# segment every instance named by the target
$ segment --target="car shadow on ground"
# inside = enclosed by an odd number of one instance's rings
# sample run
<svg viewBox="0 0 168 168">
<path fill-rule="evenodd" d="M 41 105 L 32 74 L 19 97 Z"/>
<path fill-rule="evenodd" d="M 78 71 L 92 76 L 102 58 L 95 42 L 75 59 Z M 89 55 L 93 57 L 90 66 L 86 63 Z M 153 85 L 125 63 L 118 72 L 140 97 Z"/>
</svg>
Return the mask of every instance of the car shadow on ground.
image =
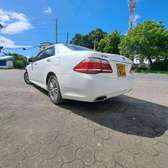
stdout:
<svg viewBox="0 0 168 168">
<path fill-rule="evenodd" d="M 73 101 L 68 101 L 62 105 L 61 106 L 61 107 L 69 110 L 92 121 L 109 128 L 123 133 L 135 135 L 139 136 L 152 138 L 162 136 L 168 128 L 168 107 L 163 106 L 153 103 L 138 99 L 126 96 L 120 96 L 115 98 L 114 98 L 104 102 L 92 103 L 88 103 Z"/>
<path fill-rule="evenodd" d="M 152 138 L 162 136 L 168 128 L 168 107 L 157 104 L 142 100 L 126 96 L 120 96 L 103 102 L 91 103 L 72 101 L 68 100 L 59 107 L 70 110 L 73 113 L 79 115 L 88 119 L 101 125 L 120 132 L 139 136 Z M 37 87 L 35 87 L 39 90 L 47 95 L 47 94 L 44 90 Z"/>
</svg>

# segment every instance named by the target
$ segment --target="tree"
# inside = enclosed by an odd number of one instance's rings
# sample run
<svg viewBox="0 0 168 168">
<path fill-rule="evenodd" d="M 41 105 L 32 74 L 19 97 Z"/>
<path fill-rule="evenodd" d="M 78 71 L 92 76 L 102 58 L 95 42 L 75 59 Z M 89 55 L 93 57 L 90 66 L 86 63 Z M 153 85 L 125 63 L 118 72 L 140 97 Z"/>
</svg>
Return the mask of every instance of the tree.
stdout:
<svg viewBox="0 0 168 168">
<path fill-rule="evenodd" d="M 79 34 L 79 33 L 74 36 L 71 41 L 72 44 L 80 45 L 85 47 L 93 49 L 95 45 L 96 49 L 97 47 L 97 45 L 99 41 L 107 35 L 107 33 L 102 30 L 98 28 L 97 29 L 92 31 L 85 35 L 83 35 Z"/>
<path fill-rule="evenodd" d="M 164 56 L 165 55 L 167 55 L 168 51 L 168 31 L 164 26 L 162 22 L 157 23 L 152 21 L 145 21 L 144 23 L 140 24 L 135 28 L 129 31 L 127 35 L 122 39 L 120 45 L 119 44 L 120 52 L 120 53 L 127 56 L 131 58 L 135 55 L 139 55 L 140 59 L 142 59 L 147 58 L 152 66 L 152 60 L 153 58 L 157 59 Z"/>
<path fill-rule="evenodd" d="M 20 69 L 24 69 L 26 67 L 27 63 L 27 58 L 25 56 L 15 53 L 8 53 L 8 55 L 12 56 L 14 58 L 14 62 L 12 63 L 14 63 L 14 67 Z"/>
<path fill-rule="evenodd" d="M 121 40 L 121 34 L 119 32 L 115 31 L 108 35 L 107 33 L 98 28 L 97 29 L 92 31 L 85 35 L 77 34 L 74 36 L 71 42 L 71 43 L 83 46 L 89 48 L 93 49 L 94 48 L 98 50 L 99 51 L 110 53 L 120 54 L 119 53 L 119 49 L 118 47 Z"/>
<path fill-rule="evenodd" d="M 102 39 L 100 41 L 98 44 L 98 50 L 104 52 L 110 53 L 119 54 L 119 45 L 121 41 L 122 36 L 121 35 L 119 32 L 115 31 L 113 32 Z"/>
<path fill-rule="evenodd" d="M 90 42 L 90 48 L 92 48 L 93 50 L 93 48 L 97 49 L 98 45 L 98 44 L 100 41 L 102 39 L 107 36 L 107 33 L 106 32 L 102 32 L 104 31 L 99 28 L 98 28 L 95 30 L 91 31 L 88 35 L 88 39 Z"/>
</svg>

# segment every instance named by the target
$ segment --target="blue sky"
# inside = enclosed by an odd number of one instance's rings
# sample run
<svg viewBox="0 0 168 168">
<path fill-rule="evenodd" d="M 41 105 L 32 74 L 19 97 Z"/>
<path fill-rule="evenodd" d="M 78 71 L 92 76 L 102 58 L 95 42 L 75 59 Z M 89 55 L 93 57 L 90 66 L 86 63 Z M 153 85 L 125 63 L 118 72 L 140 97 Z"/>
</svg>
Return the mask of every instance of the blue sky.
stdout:
<svg viewBox="0 0 168 168">
<path fill-rule="evenodd" d="M 1 0 L 0 5 L 0 23 L 6 25 L 6 28 L 0 32 L 0 40 L 7 41 L 10 45 L 14 46 L 25 45 L 36 45 L 43 41 L 49 41 L 53 42 L 55 39 L 55 18 L 57 17 L 59 21 L 59 41 L 65 42 L 66 38 L 66 32 L 69 32 L 71 38 L 74 34 L 78 32 L 83 34 L 89 32 L 89 31 L 99 27 L 105 31 L 110 32 L 117 30 L 124 34 L 128 29 L 128 0 L 26 0 Z M 138 22 L 142 22 L 145 20 L 164 21 L 165 25 L 168 26 L 168 14 L 167 10 L 168 6 L 168 0 L 137 0 L 137 5 L 136 14 L 139 18 Z M 34 52 L 32 51 L 24 51 L 23 54 L 30 55 Z M 19 50 L 16 51 L 20 52 Z"/>
</svg>

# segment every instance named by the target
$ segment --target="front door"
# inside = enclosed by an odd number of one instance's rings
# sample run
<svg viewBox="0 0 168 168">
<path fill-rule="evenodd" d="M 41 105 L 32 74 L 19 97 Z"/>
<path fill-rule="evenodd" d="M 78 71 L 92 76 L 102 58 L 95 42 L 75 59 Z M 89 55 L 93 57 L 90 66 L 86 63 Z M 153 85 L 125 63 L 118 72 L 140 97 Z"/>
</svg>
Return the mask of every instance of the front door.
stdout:
<svg viewBox="0 0 168 168">
<path fill-rule="evenodd" d="M 33 81 L 37 82 L 41 84 L 45 84 L 44 81 L 45 81 L 44 76 L 45 73 L 48 67 L 51 60 L 52 59 L 48 58 L 55 55 L 55 48 L 53 47 L 49 47 L 51 48 L 48 48 L 39 53 L 35 59 L 35 63 L 34 61 L 32 67 L 33 72 L 32 75 L 33 73 L 32 78 L 33 76 Z"/>
</svg>

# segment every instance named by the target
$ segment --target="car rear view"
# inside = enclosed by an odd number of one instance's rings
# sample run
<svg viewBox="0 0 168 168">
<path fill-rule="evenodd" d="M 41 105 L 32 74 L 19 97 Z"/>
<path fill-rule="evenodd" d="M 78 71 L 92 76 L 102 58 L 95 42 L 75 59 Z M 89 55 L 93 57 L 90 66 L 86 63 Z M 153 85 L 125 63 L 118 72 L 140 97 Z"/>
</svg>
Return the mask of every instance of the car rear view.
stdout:
<svg viewBox="0 0 168 168">
<path fill-rule="evenodd" d="M 79 93 L 79 99 L 83 101 L 86 101 L 93 102 L 105 100 L 128 92 L 132 89 L 132 78 L 130 72 L 132 66 L 132 62 L 127 58 L 126 57 L 112 54 L 107 54 L 95 52 L 90 56 L 83 60 L 78 64 L 74 67 L 74 71 L 80 74 L 78 74 L 78 78 L 80 78 L 80 88 L 83 88 L 83 90 L 81 89 Z"/>
</svg>

